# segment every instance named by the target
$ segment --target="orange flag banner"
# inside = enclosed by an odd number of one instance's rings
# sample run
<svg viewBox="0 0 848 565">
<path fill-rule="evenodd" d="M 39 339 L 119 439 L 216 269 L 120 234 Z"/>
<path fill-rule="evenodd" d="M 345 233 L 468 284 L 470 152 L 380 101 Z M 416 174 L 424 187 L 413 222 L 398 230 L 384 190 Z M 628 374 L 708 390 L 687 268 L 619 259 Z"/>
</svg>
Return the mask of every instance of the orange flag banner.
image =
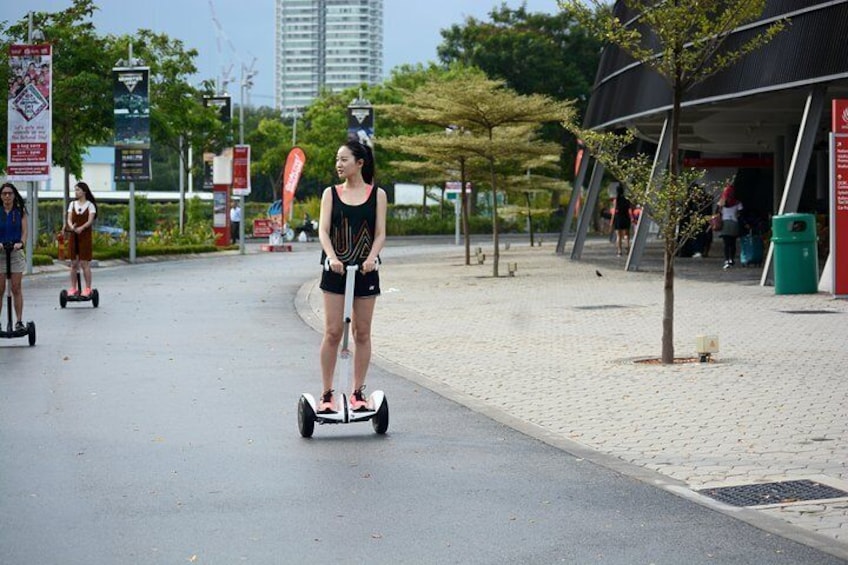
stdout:
<svg viewBox="0 0 848 565">
<path fill-rule="evenodd" d="M 291 221 L 293 209 L 293 202 L 296 190 L 306 162 L 306 157 L 304 152 L 300 147 L 295 147 L 288 153 L 283 175 L 283 183 L 282 198 L 283 202 L 282 217 L 284 221 L 288 217 Z"/>
</svg>

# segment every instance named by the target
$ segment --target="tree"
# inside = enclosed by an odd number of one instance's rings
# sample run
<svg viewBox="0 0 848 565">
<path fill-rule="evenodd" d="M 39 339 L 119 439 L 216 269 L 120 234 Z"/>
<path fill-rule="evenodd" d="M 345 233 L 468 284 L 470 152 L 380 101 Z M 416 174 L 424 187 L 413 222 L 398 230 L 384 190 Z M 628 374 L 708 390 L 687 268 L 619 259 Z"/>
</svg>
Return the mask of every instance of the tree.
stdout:
<svg viewBox="0 0 848 565">
<path fill-rule="evenodd" d="M 498 277 L 499 251 L 497 165 L 519 155 L 536 156 L 551 152 L 553 146 L 535 142 L 530 136 L 530 131 L 544 122 L 569 120 L 573 112 L 572 106 L 540 95 L 521 95 L 509 89 L 501 82 L 488 79 L 475 72 L 468 72 L 463 76 L 454 77 L 450 80 L 430 81 L 414 91 L 405 93 L 403 105 L 391 108 L 394 115 L 402 119 L 443 128 L 454 127 L 472 133 L 448 138 L 459 147 L 483 159 L 488 163 L 491 182 L 493 226 L 493 276 Z M 434 139 L 434 143 L 446 143 Z"/>
<path fill-rule="evenodd" d="M 380 141 L 380 146 L 395 150 L 416 157 L 417 161 L 399 161 L 394 164 L 400 170 L 410 171 L 416 176 L 416 180 L 425 184 L 438 182 L 453 177 L 458 170 L 461 189 L 460 199 L 461 207 L 460 213 L 465 250 L 465 264 L 470 266 L 470 239 L 467 185 L 470 178 L 468 172 L 476 156 L 475 152 L 470 149 L 470 139 L 459 138 L 468 132 L 457 127 L 448 127 L 421 134 L 391 137 Z"/>
<path fill-rule="evenodd" d="M 577 113 L 582 115 L 590 93 L 598 64 L 601 43 L 567 11 L 553 14 L 528 12 L 524 5 L 515 9 L 502 5 L 491 10 L 488 22 L 469 17 L 461 24 L 455 24 L 441 32 L 443 39 L 437 50 L 440 61 L 446 64 L 460 63 L 466 66 L 479 68 L 491 79 L 504 81 L 508 87 L 520 94 L 542 94 L 557 100 L 574 100 Z M 565 178 L 573 177 L 573 168 L 568 165 L 574 161 L 577 145 L 575 138 L 560 123 L 545 124 L 540 134 L 543 139 L 561 144 L 560 174 Z"/>
<path fill-rule="evenodd" d="M 230 126 L 221 122 L 216 109 L 204 106 L 201 91 L 190 84 L 189 80 L 197 71 L 194 61 L 198 54 L 194 48 L 186 50 L 182 41 L 141 28 L 132 36 L 110 37 L 112 63 L 127 56 L 131 42 L 134 56 L 140 59 L 150 68 L 150 119 L 151 137 L 154 144 L 165 146 L 180 158 L 179 174 L 185 179 L 190 173 L 188 152 L 194 148 L 228 145 L 232 138 Z M 181 213 L 180 228 L 184 226 L 185 201 L 181 199 L 180 206 Z"/>
<path fill-rule="evenodd" d="M 782 21 L 769 26 L 765 32 L 746 41 L 736 48 L 727 48 L 727 40 L 736 29 L 761 17 L 767 0 L 728 0 L 721 2 L 705 2 L 694 0 L 624 0 L 621 5 L 639 16 L 634 23 L 622 21 L 598 0 L 592 0 L 594 12 L 580 0 L 559 0 L 560 7 L 573 16 L 600 38 L 626 51 L 637 61 L 653 69 L 666 81 L 670 90 L 672 109 L 670 119 L 670 151 L 667 171 L 651 179 L 647 161 L 639 158 L 632 160 L 622 154 L 622 150 L 633 138 L 632 132 L 619 139 L 611 139 L 616 134 L 600 134 L 588 132 L 575 124 L 566 125 L 586 142 L 590 152 L 618 176 L 619 180 L 629 185 L 634 200 L 643 205 L 657 224 L 664 243 L 664 293 L 662 345 L 662 363 L 669 364 L 674 362 L 674 260 L 679 240 L 676 233 L 690 204 L 690 183 L 701 175 L 698 171 L 681 170 L 679 136 L 683 98 L 688 91 L 714 74 L 732 65 L 747 54 L 770 41 L 783 27 Z M 689 223 L 698 227 L 704 224 L 702 220 Z"/>
<path fill-rule="evenodd" d="M 112 62 L 103 56 L 108 50 L 107 42 L 97 35 L 90 18 L 96 9 L 93 0 L 74 0 L 72 5 L 64 11 L 53 13 L 37 12 L 33 14 L 33 25 L 45 35 L 45 41 L 53 45 L 52 100 L 52 138 L 53 162 L 65 169 L 64 196 L 65 208 L 69 199 L 70 174 L 79 177 L 82 173 L 82 157 L 89 146 L 110 140 L 113 125 L 111 71 Z M 24 42 L 27 38 L 28 22 L 23 20 L 6 29 L 0 60 L 0 76 L 7 85 L 8 73 L 8 44 Z M 0 135 L 7 136 L 7 116 L 3 111 L 0 120 Z"/>
<path fill-rule="evenodd" d="M 389 80 L 378 86 L 363 85 L 337 93 L 324 92 L 307 108 L 298 124 L 298 145 L 303 148 L 307 155 L 303 184 L 311 185 L 319 189 L 334 178 L 334 162 L 337 149 L 347 138 L 347 105 L 361 94 L 375 106 L 375 135 L 376 139 L 423 131 L 427 128 L 402 122 L 383 112 L 382 108 L 386 105 L 401 103 L 403 89 L 418 86 L 433 77 L 449 75 L 451 71 L 437 66 L 406 65 L 394 69 Z M 391 163 L 402 159 L 400 155 L 388 150 L 376 150 L 376 181 L 383 186 L 390 185 L 403 178 L 406 173 L 395 169 Z"/>
</svg>

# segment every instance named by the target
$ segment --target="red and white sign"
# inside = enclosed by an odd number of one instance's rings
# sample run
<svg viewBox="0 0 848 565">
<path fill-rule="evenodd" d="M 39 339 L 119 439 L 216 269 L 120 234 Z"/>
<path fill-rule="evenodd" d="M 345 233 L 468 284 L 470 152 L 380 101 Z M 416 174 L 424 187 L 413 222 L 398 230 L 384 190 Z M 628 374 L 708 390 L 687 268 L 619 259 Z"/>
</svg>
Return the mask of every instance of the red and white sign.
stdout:
<svg viewBox="0 0 848 565">
<path fill-rule="evenodd" d="M 297 187 L 305 165 L 306 157 L 302 149 L 298 147 L 294 147 L 289 153 L 286 160 L 283 177 L 283 202 L 282 215 L 283 221 L 287 216 L 291 221 L 293 210 L 292 205 Z"/>
<path fill-rule="evenodd" d="M 848 296 L 848 99 L 835 99 L 832 106 L 831 167 L 830 230 L 830 242 L 831 262 L 833 269 L 833 295 L 838 296 Z"/>
<path fill-rule="evenodd" d="M 7 176 L 8 180 L 33 181 L 48 180 L 50 176 L 50 167 L 52 159 L 52 106 L 51 102 L 52 80 L 52 50 L 49 44 L 39 45 L 10 45 L 9 50 L 10 73 L 7 110 L 8 122 L 7 165 Z"/>
<path fill-rule="evenodd" d="M 232 193 L 235 196 L 245 196 L 249 195 L 251 191 L 250 176 L 250 145 L 236 145 L 233 149 L 233 153 L 232 170 L 233 174 Z"/>
<path fill-rule="evenodd" d="M 273 232 L 273 224 L 271 218 L 258 218 L 253 220 L 253 237 L 269 237 Z"/>
</svg>

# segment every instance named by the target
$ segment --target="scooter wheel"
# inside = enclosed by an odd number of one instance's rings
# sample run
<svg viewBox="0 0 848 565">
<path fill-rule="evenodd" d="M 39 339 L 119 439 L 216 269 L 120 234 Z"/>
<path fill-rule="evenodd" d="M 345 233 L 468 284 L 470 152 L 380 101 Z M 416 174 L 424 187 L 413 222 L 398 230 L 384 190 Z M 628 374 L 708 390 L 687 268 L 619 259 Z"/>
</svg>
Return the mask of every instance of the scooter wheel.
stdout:
<svg viewBox="0 0 848 565">
<path fill-rule="evenodd" d="M 36 327 L 34 322 L 31 321 L 27 323 L 28 340 L 29 346 L 34 346 L 36 342 Z"/>
<path fill-rule="evenodd" d="M 387 432 L 389 425 L 389 408 L 387 399 L 384 397 L 382 402 L 377 412 L 372 419 L 372 427 L 377 434 L 384 434 Z"/>
<path fill-rule="evenodd" d="M 98 289 L 93 289 L 91 295 L 92 304 L 94 308 L 97 308 L 99 304 L 99 294 L 97 290 Z"/>
<path fill-rule="evenodd" d="M 305 438 L 309 438 L 313 435 L 315 424 L 315 414 L 311 406 L 305 397 L 301 396 L 298 402 L 298 424 L 300 435 Z"/>
<path fill-rule="evenodd" d="M 67 291 L 63 289 L 60 293 L 59 300 L 60 306 L 61 308 L 65 308 L 67 304 L 68 300 L 68 295 Z"/>
</svg>

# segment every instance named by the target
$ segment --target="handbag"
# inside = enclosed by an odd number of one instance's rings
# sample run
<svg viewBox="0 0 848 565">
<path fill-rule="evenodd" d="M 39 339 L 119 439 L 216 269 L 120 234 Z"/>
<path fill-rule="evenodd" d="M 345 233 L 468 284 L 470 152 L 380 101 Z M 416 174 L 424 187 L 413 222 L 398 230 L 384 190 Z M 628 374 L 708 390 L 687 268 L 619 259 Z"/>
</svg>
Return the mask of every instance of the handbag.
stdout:
<svg viewBox="0 0 848 565">
<path fill-rule="evenodd" d="M 721 211 L 715 214 L 710 218 L 709 222 L 711 227 L 714 232 L 720 232 L 723 227 L 723 221 Z"/>
</svg>

